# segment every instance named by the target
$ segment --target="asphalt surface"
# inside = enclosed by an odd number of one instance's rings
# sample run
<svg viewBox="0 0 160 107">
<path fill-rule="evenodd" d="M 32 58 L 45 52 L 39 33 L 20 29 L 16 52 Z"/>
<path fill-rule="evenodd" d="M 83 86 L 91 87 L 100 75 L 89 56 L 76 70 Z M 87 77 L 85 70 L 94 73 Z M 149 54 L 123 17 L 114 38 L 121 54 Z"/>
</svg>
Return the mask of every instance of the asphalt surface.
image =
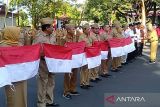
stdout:
<svg viewBox="0 0 160 107">
<path fill-rule="evenodd" d="M 120 72 L 114 73 L 111 72 L 112 76 L 113 77 L 107 78 L 102 78 L 102 81 L 101 81 L 97 83 L 91 83 L 94 87 L 88 90 L 81 89 L 79 86 L 79 80 L 77 84 L 77 89 L 80 94 L 82 95 L 78 96 L 73 96 L 72 100 L 67 100 L 62 97 L 63 87 L 63 74 L 58 74 L 57 73 L 56 78 L 55 97 L 55 102 L 59 103 L 61 107 L 104 107 L 104 94 L 107 93 L 160 93 L 160 63 L 158 62 L 155 64 L 148 64 L 148 59 L 149 51 L 148 47 L 145 47 L 144 52 L 144 56 L 140 57 L 137 57 L 135 61 L 134 62 L 124 66 L 123 67 Z M 36 107 L 37 95 L 37 89 L 36 78 L 33 78 L 28 81 L 28 107 Z M 4 88 L 0 88 L 0 107 L 6 107 L 5 100 Z M 158 61 L 160 57 L 158 53 Z"/>
</svg>

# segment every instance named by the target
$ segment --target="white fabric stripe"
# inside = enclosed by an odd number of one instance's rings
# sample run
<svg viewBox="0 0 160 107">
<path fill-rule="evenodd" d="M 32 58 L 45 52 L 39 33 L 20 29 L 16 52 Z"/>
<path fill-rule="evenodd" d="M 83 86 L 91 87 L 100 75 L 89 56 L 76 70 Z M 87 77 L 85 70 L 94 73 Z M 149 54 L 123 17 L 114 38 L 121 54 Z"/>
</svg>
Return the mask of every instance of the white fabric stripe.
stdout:
<svg viewBox="0 0 160 107">
<path fill-rule="evenodd" d="M 101 55 L 99 55 L 99 56 L 87 58 L 88 65 L 88 69 L 94 68 L 98 66 L 100 66 L 101 62 Z"/>
<path fill-rule="evenodd" d="M 57 59 L 45 57 L 46 62 L 49 72 L 54 73 L 71 73 L 72 65 L 72 60 Z"/>
<path fill-rule="evenodd" d="M 124 52 L 127 54 L 134 51 L 135 49 L 134 43 L 132 43 L 130 44 L 125 46 L 124 48 Z"/>
<path fill-rule="evenodd" d="M 125 55 L 125 53 L 123 49 L 123 47 L 117 47 L 115 48 L 111 48 L 111 56 L 113 57 L 117 57 Z"/>
<path fill-rule="evenodd" d="M 37 61 L 29 62 L 21 63 L 17 64 L 13 64 L 7 65 L 5 66 L 6 70 L 10 73 L 11 81 L 12 82 L 16 82 L 26 80 L 31 78 L 35 76 L 36 75 L 37 75 L 39 67 L 39 64 L 40 60 L 35 60 Z"/>
<path fill-rule="evenodd" d="M 9 73 L 6 69 L 5 67 L 0 67 L 0 87 L 2 87 L 6 85 L 11 85 L 11 79 L 9 75 Z"/>
<path fill-rule="evenodd" d="M 108 51 L 101 51 L 101 59 L 103 60 L 108 59 Z"/>
<path fill-rule="evenodd" d="M 83 67 L 81 66 L 87 65 L 87 60 L 85 56 L 85 53 L 81 53 L 81 54 L 72 55 L 72 68 L 76 68 Z"/>
</svg>

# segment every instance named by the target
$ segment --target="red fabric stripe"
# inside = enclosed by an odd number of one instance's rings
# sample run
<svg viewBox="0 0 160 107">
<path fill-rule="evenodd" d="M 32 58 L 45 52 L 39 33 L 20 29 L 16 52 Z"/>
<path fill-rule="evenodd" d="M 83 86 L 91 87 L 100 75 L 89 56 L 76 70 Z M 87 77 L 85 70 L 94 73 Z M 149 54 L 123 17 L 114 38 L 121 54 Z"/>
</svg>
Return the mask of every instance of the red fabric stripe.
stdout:
<svg viewBox="0 0 160 107">
<path fill-rule="evenodd" d="M 1 55 L 0 56 L 0 67 L 4 67 L 5 65 Z"/>
<path fill-rule="evenodd" d="M 125 45 L 128 45 L 132 43 L 132 41 L 131 37 L 129 37 L 125 39 Z"/>
<path fill-rule="evenodd" d="M 99 47 L 91 46 L 93 47 L 86 47 L 85 50 L 87 58 L 99 56 L 101 54 L 100 51 Z"/>
<path fill-rule="evenodd" d="M 107 41 L 95 41 L 93 44 L 93 46 L 99 47 L 101 50 L 102 51 L 108 51 L 109 49 L 109 45 Z"/>
<path fill-rule="evenodd" d="M 112 38 L 114 39 L 111 39 L 108 41 L 111 48 L 113 48 L 125 46 L 125 44 L 124 39 Z"/>
<path fill-rule="evenodd" d="M 46 57 L 58 59 L 66 59 L 71 60 L 72 56 L 72 49 L 71 49 L 67 47 L 57 45 L 45 44 L 44 45 L 44 53 Z"/>
<path fill-rule="evenodd" d="M 28 46 L 12 47 L 4 47 L 0 48 L 2 59 L 3 59 L 5 64 L 14 64 L 27 62 L 31 62 L 39 59 L 40 57 L 40 45 L 36 44 L 38 45 Z"/>
<path fill-rule="evenodd" d="M 75 54 L 79 54 L 84 53 L 84 49 L 86 44 L 83 40 L 82 42 L 68 42 L 64 45 L 72 49 L 72 53 Z"/>
</svg>

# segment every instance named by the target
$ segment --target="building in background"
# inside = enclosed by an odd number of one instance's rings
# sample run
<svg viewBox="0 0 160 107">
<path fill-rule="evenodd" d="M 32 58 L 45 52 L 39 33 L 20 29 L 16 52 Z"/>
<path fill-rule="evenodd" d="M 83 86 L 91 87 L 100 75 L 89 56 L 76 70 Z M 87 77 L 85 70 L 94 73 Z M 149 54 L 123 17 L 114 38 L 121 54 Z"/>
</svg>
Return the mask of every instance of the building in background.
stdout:
<svg viewBox="0 0 160 107">
<path fill-rule="evenodd" d="M 18 15 L 18 14 L 10 12 L 9 10 L 6 17 L 6 18 L 5 20 L 6 9 L 5 5 L 6 6 L 5 4 L 0 4 L 0 29 L 2 29 L 6 26 L 4 25 L 9 26 L 16 26 L 16 18 Z"/>
</svg>

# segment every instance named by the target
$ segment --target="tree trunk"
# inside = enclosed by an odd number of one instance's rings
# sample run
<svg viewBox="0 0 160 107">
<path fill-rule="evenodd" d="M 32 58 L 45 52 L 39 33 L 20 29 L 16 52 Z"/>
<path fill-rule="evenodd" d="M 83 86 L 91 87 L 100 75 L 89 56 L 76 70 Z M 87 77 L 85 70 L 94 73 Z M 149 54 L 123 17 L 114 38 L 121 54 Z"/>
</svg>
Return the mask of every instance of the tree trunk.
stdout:
<svg viewBox="0 0 160 107">
<path fill-rule="evenodd" d="M 156 20 L 156 10 L 157 12 L 156 7 L 156 3 L 154 1 L 154 12 L 152 18 L 152 24 L 155 24 Z"/>
<path fill-rule="evenodd" d="M 142 0 L 142 9 L 141 7 L 142 11 L 142 25 L 144 25 L 145 27 L 146 23 L 146 18 L 145 7 L 144 0 Z"/>
</svg>

